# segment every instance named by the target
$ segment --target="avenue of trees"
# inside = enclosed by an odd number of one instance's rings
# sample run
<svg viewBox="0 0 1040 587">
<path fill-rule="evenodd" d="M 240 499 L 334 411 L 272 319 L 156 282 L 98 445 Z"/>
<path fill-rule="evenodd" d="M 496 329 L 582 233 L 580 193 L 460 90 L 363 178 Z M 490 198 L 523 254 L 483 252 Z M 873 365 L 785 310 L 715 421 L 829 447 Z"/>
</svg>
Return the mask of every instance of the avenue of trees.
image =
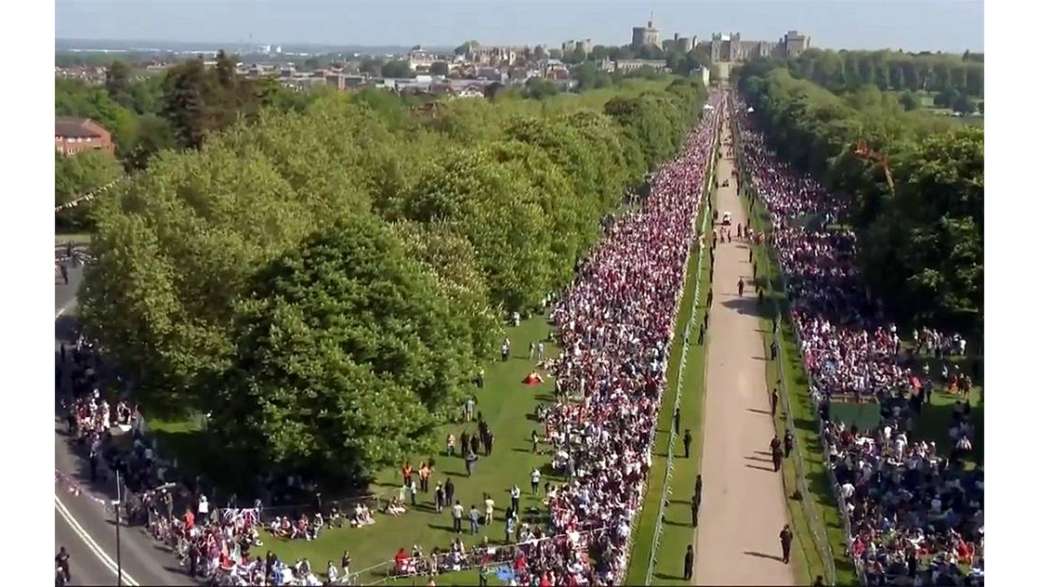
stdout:
<svg viewBox="0 0 1040 587">
<path fill-rule="evenodd" d="M 151 413 L 210 412 L 209 429 L 223 440 L 230 458 L 242 464 L 336 479 L 361 478 L 413 451 L 433 447 L 432 428 L 454 416 L 483 359 L 495 350 L 504 313 L 535 308 L 546 294 L 567 285 L 577 262 L 597 239 L 602 218 L 616 210 L 625 189 L 637 185 L 648 170 L 674 153 L 700 112 L 707 92 L 689 80 L 636 82 L 579 96 L 556 96 L 537 102 L 507 92 L 493 101 L 461 100 L 445 103 L 431 114 L 413 110 L 404 98 L 376 93 L 320 95 L 300 110 L 266 106 L 207 136 L 199 148 L 161 151 L 141 173 L 95 205 L 94 265 L 89 268 L 81 293 L 83 323 L 136 383 L 138 396 Z"/>
<path fill-rule="evenodd" d="M 833 51 L 813 48 L 788 61 L 788 65 L 795 76 L 812 81 L 832 91 L 839 91 L 872 84 L 883 91 L 941 92 L 951 90 L 975 98 L 982 98 L 984 94 L 984 63 L 981 55 L 974 54 L 918 53 L 914 54 L 890 51 Z"/>
<path fill-rule="evenodd" d="M 850 220 L 858 232 L 861 262 L 868 284 L 895 317 L 912 321 L 928 320 L 982 334 L 983 272 L 984 137 L 982 128 L 916 110 L 906 111 L 897 95 L 884 94 L 875 86 L 864 86 L 839 96 L 810 81 L 794 78 L 786 68 L 751 64 L 742 70 L 739 84 L 770 139 L 781 154 L 801 169 L 810 171 L 840 194 L 850 196 Z M 889 159 L 895 190 L 892 194 L 880 164 L 857 159 L 852 150 L 860 139 Z"/>
</svg>

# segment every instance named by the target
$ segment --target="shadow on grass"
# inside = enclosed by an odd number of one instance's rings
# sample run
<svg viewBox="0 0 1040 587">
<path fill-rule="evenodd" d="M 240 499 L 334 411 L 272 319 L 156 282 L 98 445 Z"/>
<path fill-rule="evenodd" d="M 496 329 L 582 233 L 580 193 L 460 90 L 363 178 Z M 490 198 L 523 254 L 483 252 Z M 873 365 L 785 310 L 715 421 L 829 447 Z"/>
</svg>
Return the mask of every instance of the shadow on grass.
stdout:
<svg viewBox="0 0 1040 587">
<path fill-rule="evenodd" d="M 684 579 L 682 576 L 672 575 L 661 573 L 654 573 L 653 576 L 658 579 L 676 581 L 683 581 Z"/>
</svg>

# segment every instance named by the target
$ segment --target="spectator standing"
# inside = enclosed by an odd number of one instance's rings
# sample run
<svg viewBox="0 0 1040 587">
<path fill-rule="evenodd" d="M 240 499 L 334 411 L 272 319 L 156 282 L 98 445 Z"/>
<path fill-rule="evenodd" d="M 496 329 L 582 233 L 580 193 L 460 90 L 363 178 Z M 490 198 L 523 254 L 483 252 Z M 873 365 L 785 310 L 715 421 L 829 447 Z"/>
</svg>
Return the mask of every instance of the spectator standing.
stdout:
<svg viewBox="0 0 1040 587">
<path fill-rule="evenodd" d="M 457 499 L 455 504 L 452 508 L 453 530 L 457 535 L 462 532 L 463 507 Z"/>
<path fill-rule="evenodd" d="M 691 580 L 693 572 L 694 556 L 692 544 L 687 546 L 686 552 L 684 558 L 684 565 L 683 580 L 687 581 Z"/>
</svg>

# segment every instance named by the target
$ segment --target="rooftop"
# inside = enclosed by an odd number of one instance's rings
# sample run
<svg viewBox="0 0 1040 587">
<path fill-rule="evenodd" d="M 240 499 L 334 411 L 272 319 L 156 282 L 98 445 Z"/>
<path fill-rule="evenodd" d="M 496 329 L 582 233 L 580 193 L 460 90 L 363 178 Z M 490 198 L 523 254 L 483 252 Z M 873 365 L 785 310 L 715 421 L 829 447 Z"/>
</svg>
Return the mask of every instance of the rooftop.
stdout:
<svg viewBox="0 0 1040 587">
<path fill-rule="evenodd" d="M 85 118 L 65 117 L 56 117 L 55 122 L 55 136 L 73 138 L 101 137 L 103 135 L 98 131 L 100 125 L 90 119 Z"/>
</svg>

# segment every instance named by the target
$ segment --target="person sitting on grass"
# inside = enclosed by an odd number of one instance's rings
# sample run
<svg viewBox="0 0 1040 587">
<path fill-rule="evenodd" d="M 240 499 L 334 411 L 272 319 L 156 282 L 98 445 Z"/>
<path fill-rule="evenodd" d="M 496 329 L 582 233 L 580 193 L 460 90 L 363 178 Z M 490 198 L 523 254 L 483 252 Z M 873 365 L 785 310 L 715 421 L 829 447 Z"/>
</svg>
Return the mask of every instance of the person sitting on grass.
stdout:
<svg viewBox="0 0 1040 587">
<path fill-rule="evenodd" d="M 390 515 L 396 517 L 406 512 L 406 508 L 397 496 L 393 496 L 390 502 L 387 507 L 386 512 Z"/>
<path fill-rule="evenodd" d="M 374 524 L 375 522 L 367 506 L 359 502 L 355 507 L 354 517 L 351 521 L 351 527 L 361 527 Z"/>
</svg>

